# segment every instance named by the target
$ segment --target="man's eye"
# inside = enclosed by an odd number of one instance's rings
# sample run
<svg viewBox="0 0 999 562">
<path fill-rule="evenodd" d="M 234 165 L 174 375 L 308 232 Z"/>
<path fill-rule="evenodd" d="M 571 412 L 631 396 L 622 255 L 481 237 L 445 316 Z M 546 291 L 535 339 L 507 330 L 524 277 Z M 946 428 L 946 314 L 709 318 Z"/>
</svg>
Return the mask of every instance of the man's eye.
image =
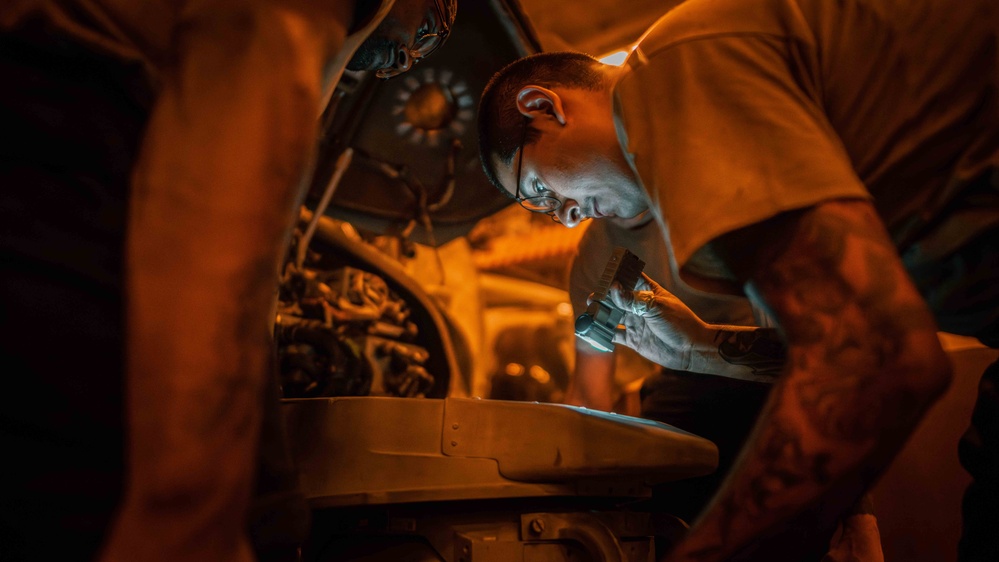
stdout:
<svg viewBox="0 0 999 562">
<path fill-rule="evenodd" d="M 548 194 L 548 190 L 543 187 L 536 179 L 533 183 L 534 192 L 536 196 L 544 196 Z"/>
</svg>

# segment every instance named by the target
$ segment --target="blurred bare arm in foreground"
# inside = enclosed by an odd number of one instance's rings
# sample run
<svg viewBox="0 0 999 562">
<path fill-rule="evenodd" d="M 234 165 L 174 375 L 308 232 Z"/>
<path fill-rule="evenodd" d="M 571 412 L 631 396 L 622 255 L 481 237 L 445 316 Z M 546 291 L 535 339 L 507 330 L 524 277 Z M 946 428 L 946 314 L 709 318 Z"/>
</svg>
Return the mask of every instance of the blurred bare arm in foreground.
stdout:
<svg viewBox="0 0 999 562">
<path fill-rule="evenodd" d="M 270 366 L 269 315 L 276 292 L 277 270 L 301 196 L 301 179 L 310 164 L 325 63 L 344 40 L 353 3 L 300 0 L 237 1 L 191 1 L 180 9 L 182 22 L 175 39 L 177 56 L 163 86 L 146 133 L 134 180 L 127 246 L 127 352 L 128 480 L 124 502 L 104 553 L 104 560 L 252 560 L 244 525 L 253 480 L 260 418 L 261 389 Z"/>
</svg>

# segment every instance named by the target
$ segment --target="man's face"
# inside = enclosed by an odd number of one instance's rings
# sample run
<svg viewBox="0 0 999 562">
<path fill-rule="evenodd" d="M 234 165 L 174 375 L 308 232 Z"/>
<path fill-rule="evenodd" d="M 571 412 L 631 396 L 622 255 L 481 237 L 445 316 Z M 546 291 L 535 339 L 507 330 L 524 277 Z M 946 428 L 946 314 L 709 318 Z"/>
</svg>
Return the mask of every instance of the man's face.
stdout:
<svg viewBox="0 0 999 562">
<path fill-rule="evenodd" d="M 347 68 L 351 70 L 376 70 L 381 71 L 380 77 L 389 77 L 409 70 L 415 63 L 438 48 L 443 42 L 448 30 L 443 0 L 398 0 L 389 13 L 371 35 L 367 37 L 348 63 Z"/>
<path fill-rule="evenodd" d="M 605 218 L 616 217 L 620 220 L 630 219 L 648 210 L 648 205 L 644 194 L 626 163 L 616 138 L 606 138 L 607 135 L 587 134 L 585 130 L 551 129 L 543 132 L 537 141 L 518 150 L 510 164 L 503 164 L 494 154 L 493 159 L 500 181 L 511 194 L 515 194 L 518 160 L 522 159 L 520 174 L 520 198 L 527 198 L 548 195 L 561 201 L 561 206 L 556 212 L 559 222 L 571 228 L 588 218 Z"/>
</svg>

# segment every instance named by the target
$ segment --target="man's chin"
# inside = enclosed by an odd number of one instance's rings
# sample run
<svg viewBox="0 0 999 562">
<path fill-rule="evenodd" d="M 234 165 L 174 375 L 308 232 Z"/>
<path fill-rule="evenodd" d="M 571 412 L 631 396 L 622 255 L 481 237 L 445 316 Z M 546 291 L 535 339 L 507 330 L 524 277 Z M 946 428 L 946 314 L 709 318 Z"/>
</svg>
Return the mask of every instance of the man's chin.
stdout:
<svg viewBox="0 0 999 562">
<path fill-rule="evenodd" d="M 364 71 L 369 70 L 366 65 L 367 64 L 361 63 L 356 63 L 353 59 L 346 65 L 346 69 L 350 71 Z"/>
<path fill-rule="evenodd" d="M 391 67 L 393 63 L 391 52 L 395 45 L 386 38 L 378 37 L 369 37 L 357 50 L 347 64 L 346 68 L 352 71 L 373 71 Z"/>
<path fill-rule="evenodd" d="M 614 225 L 623 228 L 636 228 L 649 222 L 653 218 L 651 213 L 647 208 L 630 217 L 620 217 L 622 216 L 607 217 Z"/>
<path fill-rule="evenodd" d="M 362 54 L 360 57 L 356 56 L 350 60 L 346 66 L 347 69 L 351 71 L 374 71 L 379 70 L 385 67 L 380 58 L 375 58 L 368 54 Z"/>
</svg>

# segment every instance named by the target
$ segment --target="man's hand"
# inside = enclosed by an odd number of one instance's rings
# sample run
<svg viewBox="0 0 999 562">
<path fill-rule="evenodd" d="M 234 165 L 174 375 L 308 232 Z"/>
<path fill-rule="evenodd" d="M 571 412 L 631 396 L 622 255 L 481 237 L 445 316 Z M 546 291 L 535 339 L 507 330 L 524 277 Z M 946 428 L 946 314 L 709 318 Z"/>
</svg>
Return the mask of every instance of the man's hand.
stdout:
<svg viewBox="0 0 999 562">
<path fill-rule="evenodd" d="M 609 295 L 613 305 L 625 312 L 624 328 L 619 328 L 614 337 L 614 343 L 628 346 L 647 359 L 668 368 L 683 371 L 690 371 L 691 353 L 695 339 L 699 338 L 706 329 L 706 324 L 678 298 L 643 273 L 634 290 L 626 290 L 617 283 L 612 286 Z"/>
<path fill-rule="evenodd" d="M 623 329 L 619 327 L 613 341 L 630 347 L 647 359 L 670 369 L 710 374 L 755 381 L 772 382 L 779 373 L 785 358 L 785 348 L 776 330 L 743 326 L 715 325 L 705 323 L 677 297 L 643 274 L 633 290 L 625 290 L 617 284 L 611 288 L 610 297 L 615 306 L 626 312 Z"/>
</svg>

